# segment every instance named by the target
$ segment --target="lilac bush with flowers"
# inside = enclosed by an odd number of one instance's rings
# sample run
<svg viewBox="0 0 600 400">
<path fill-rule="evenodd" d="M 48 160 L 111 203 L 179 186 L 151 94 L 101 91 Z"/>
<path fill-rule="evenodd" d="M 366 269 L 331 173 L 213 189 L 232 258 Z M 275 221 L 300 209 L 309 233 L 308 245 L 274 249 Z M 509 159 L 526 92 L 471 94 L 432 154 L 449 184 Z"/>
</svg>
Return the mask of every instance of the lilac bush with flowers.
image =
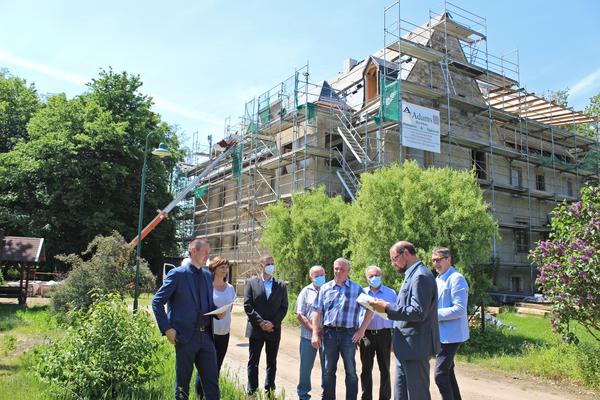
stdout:
<svg viewBox="0 0 600 400">
<path fill-rule="evenodd" d="M 573 329 L 574 322 L 581 324 L 596 340 L 600 341 L 600 187 L 587 186 L 582 189 L 580 201 L 572 204 L 562 203 L 552 213 L 551 230 L 548 241 L 540 241 L 530 253 L 530 259 L 537 264 L 538 274 L 537 283 L 541 291 L 552 303 L 552 312 L 551 323 L 554 330 L 567 342 L 577 344 L 579 340 Z"/>
</svg>

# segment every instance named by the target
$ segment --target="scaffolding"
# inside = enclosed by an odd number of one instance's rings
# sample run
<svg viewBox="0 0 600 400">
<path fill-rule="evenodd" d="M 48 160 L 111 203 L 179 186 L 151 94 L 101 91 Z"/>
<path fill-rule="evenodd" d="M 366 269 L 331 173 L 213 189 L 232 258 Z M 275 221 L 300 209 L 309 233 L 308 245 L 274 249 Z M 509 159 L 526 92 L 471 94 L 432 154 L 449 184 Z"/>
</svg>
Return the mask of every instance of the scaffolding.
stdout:
<svg viewBox="0 0 600 400">
<path fill-rule="evenodd" d="M 212 252 L 229 258 L 237 264 L 236 278 L 241 282 L 253 271 L 258 259 L 264 252 L 260 245 L 260 232 L 265 220 L 265 207 L 279 200 L 290 201 L 292 193 L 303 192 L 323 184 L 330 195 L 339 195 L 352 202 L 360 185 L 360 174 L 394 162 L 415 160 L 424 167 L 443 166 L 474 171 L 502 231 L 502 243 L 493 243 L 492 251 L 498 287 L 514 293 L 533 292 L 534 271 L 527 259 L 527 250 L 548 232 L 548 213 L 558 201 L 575 199 L 580 186 L 587 180 L 597 181 L 599 173 L 598 139 L 581 136 L 571 130 L 575 124 L 595 124 L 597 133 L 598 121 L 584 114 L 551 102 L 526 90 L 520 85 L 518 51 L 497 57 L 488 51 L 486 19 L 446 1 L 440 11 L 430 10 L 428 22 L 416 25 L 401 18 L 399 1 L 384 9 L 383 48 L 361 61 L 345 60 L 343 71 L 329 80 L 311 81 L 308 64 L 296 69 L 291 76 L 245 104 L 243 115 L 235 125 L 227 120 L 224 135 L 235 134 L 245 136 L 244 147 L 239 149 L 240 169 L 235 171 L 231 162 L 224 162 L 208 176 L 202 196 L 194 197 L 194 235 L 202 235 L 212 243 Z M 439 111 L 441 151 L 436 153 L 402 145 L 402 104 L 403 100 Z M 206 164 L 201 164 L 186 173 L 191 177 Z M 212 149 L 211 158 L 218 150 Z"/>
</svg>

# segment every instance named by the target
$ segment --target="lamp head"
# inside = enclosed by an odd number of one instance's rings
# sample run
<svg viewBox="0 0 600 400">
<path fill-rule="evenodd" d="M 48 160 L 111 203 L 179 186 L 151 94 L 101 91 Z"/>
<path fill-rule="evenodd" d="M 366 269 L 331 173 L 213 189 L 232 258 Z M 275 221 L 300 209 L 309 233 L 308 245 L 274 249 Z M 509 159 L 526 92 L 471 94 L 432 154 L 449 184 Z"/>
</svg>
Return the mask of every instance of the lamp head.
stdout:
<svg viewBox="0 0 600 400">
<path fill-rule="evenodd" d="M 163 158 L 170 155 L 171 154 L 166 144 L 162 143 L 160 143 L 158 147 L 152 151 L 152 154 L 161 158 Z"/>
</svg>

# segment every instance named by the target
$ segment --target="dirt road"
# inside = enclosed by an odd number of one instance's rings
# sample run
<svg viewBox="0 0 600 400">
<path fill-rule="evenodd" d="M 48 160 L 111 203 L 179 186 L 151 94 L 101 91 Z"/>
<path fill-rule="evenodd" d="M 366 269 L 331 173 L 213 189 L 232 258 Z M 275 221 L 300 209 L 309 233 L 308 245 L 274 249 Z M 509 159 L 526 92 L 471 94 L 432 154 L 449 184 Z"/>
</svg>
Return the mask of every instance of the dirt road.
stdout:
<svg viewBox="0 0 600 400">
<path fill-rule="evenodd" d="M 519 376 L 509 376 L 496 371 L 491 371 L 466 363 L 459 363 L 457 367 L 457 376 L 461 389 L 463 400 L 562 400 L 566 399 L 581 400 L 592 400 L 598 398 L 590 393 L 577 393 L 577 391 L 544 382 L 537 382 L 531 378 Z M 287 399 L 297 398 L 296 389 L 299 373 L 299 329 L 288 328 L 284 327 L 279 351 L 276 382 L 278 390 L 283 390 Z M 241 305 L 236 305 L 234 309 L 231 337 L 228 351 L 225 361 L 230 373 L 237 376 L 239 382 L 245 386 L 247 381 L 246 374 L 246 365 L 248 358 L 248 340 L 244 337 L 246 322 L 246 318 Z M 317 358 L 313 371 L 312 378 L 313 387 L 312 398 L 320 398 L 320 365 Z M 344 370 L 343 365 L 340 359 L 337 376 L 337 399 L 345 399 L 345 390 L 343 382 Z M 440 396 L 432 376 L 430 389 L 433 400 L 439 400 Z M 263 352 L 259 374 L 259 384 L 264 381 L 265 371 L 265 359 Z M 375 391 L 378 387 L 378 371 L 376 366 L 373 374 Z M 360 360 L 357 354 L 357 374 L 361 371 Z"/>
</svg>

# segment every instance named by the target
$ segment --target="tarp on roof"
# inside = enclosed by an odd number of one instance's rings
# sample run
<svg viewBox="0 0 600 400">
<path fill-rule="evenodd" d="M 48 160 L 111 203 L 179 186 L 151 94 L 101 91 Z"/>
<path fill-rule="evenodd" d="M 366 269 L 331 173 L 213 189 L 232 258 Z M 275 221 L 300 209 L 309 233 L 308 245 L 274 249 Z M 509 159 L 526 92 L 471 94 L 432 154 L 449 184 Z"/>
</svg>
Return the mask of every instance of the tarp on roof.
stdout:
<svg viewBox="0 0 600 400">
<path fill-rule="evenodd" d="M 350 109 L 346 102 L 339 97 L 339 96 L 331 86 L 325 79 L 320 85 L 311 86 L 308 91 L 308 97 L 307 102 L 312 103 L 328 105 L 333 105 L 343 109 Z"/>
<path fill-rule="evenodd" d="M 44 238 L 8 236 L 4 236 L 2 239 L 2 246 L 0 252 L 0 261 L 24 262 L 35 263 L 45 262 Z"/>
</svg>

